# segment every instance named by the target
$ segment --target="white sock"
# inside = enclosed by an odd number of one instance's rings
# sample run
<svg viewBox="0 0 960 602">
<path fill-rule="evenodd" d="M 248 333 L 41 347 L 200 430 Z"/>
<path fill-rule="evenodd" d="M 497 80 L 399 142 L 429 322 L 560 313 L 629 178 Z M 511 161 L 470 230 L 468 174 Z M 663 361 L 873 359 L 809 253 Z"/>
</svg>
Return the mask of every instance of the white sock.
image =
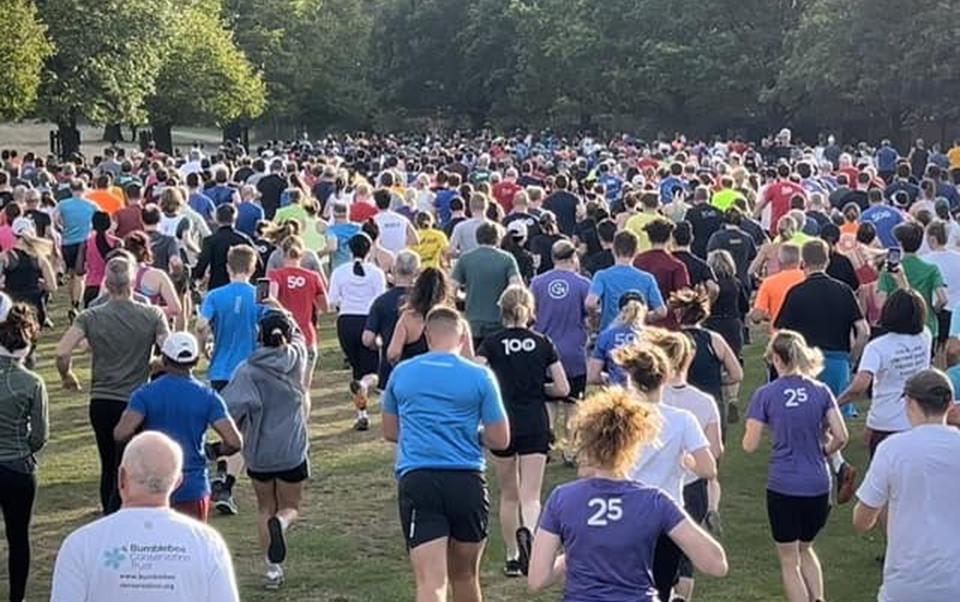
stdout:
<svg viewBox="0 0 960 602">
<path fill-rule="evenodd" d="M 829 460 L 832 468 L 835 473 L 839 472 L 840 467 L 845 463 L 845 461 L 841 452 L 837 451 L 829 456 Z"/>
<path fill-rule="evenodd" d="M 279 516 L 276 516 L 277 519 L 281 527 L 282 531 L 286 532 L 286 529 L 287 531 L 289 525 L 288 520 L 284 518 Z"/>
<path fill-rule="evenodd" d="M 362 410 L 359 410 L 358 413 L 359 418 L 364 419 L 368 419 L 368 413 L 366 409 Z"/>
</svg>

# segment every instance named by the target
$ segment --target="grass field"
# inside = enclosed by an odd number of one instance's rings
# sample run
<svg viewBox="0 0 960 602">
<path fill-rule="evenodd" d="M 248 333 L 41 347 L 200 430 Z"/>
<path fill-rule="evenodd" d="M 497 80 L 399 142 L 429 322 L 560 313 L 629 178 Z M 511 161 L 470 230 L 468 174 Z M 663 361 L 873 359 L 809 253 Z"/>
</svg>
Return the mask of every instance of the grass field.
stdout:
<svg viewBox="0 0 960 602">
<path fill-rule="evenodd" d="M 244 476 L 238 486 L 240 516 L 212 518 L 212 525 L 221 531 L 232 549 L 243 601 L 410 601 L 413 596 L 413 585 L 402 541 L 395 502 L 391 446 L 380 439 L 376 406 L 370 432 L 352 432 L 353 412 L 346 391 L 347 379 L 329 319 L 321 332 L 322 358 L 314 393 L 311 454 L 314 476 L 307 486 L 302 520 L 290 531 L 286 587 L 277 594 L 260 589 L 262 562 L 256 543 L 255 504 L 251 487 Z M 67 532 L 97 517 L 98 464 L 92 431 L 88 424 L 86 395 L 61 391 L 52 359 L 53 348 L 65 321 L 62 305 L 52 313 L 58 327 L 44 334 L 37 365 L 51 392 L 51 442 L 41 455 L 39 498 L 33 525 L 34 557 L 28 600 L 47 600 L 56 551 Z M 701 579 L 696 599 L 712 602 L 764 602 L 782 599 L 779 572 L 767 526 L 764 497 L 766 449 L 750 458 L 739 449 L 741 426 L 733 428 L 721 472 L 725 534 L 723 540 L 730 562 L 730 575 L 723 580 Z M 855 534 L 850 523 L 851 506 L 836 510 L 817 544 L 824 569 L 828 601 L 861 602 L 875 599 L 881 571 L 874 559 L 882 550 L 882 541 L 876 533 L 866 537 Z M 487 600 L 559 600 L 559 589 L 535 596 L 528 594 L 523 582 L 502 577 L 503 552 L 495 522 L 483 564 L 482 586 Z M 752 391 L 761 381 L 764 369 L 758 345 L 748 348 L 746 391 Z M 853 439 L 847 457 L 863 467 L 862 420 L 850 425 Z M 553 463 L 548 468 L 544 498 L 555 484 L 574 479 L 574 471 Z M 75 361 L 82 383 L 88 384 L 89 359 L 81 356 Z M 4 568 L 0 595 L 6 596 L 6 572 Z"/>
</svg>

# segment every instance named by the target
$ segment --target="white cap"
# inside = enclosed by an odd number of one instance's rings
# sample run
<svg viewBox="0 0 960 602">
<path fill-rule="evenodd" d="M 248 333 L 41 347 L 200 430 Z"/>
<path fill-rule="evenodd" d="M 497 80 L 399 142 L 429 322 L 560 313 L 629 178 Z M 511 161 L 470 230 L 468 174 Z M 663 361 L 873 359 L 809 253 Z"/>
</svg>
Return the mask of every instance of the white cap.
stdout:
<svg viewBox="0 0 960 602">
<path fill-rule="evenodd" d="M 199 346 L 197 340 L 191 333 L 185 332 L 174 332 L 167 337 L 162 346 L 161 350 L 164 356 L 177 363 L 186 364 L 196 361 L 199 357 Z"/>
<path fill-rule="evenodd" d="M 518 219 L 509 223 L 507 227 L 507 232 L 517 238 L 526 238 L 528 234 L 528 229 L 523 220 Z"/>
<path fill-rule="evenodd" d="M 18 237 L 28 234 L 33 235 L 36 230 L 35 225 L 32 219 L 25 217 L 17 217 L 12 223 L 11 228 L 14 235 Z"/>
</svg>

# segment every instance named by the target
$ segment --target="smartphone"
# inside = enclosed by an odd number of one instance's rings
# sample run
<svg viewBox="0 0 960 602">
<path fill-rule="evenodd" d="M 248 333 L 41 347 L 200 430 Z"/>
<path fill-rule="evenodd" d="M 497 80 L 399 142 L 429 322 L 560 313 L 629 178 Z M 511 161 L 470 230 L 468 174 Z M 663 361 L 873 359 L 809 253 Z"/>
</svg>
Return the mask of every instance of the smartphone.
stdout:
<svg viewBox="0 0 960 602">
<path fill-rule="evenodd" d="M 267 278 L 258 278 L 256 284 L 256 298 L 257 302 L 261 302 L 266 299 L 270 296 L 270 280 Z"/>
<path fill-rule="evenodd" d="M 892 248 L 888 250 L 886 260 L 886 266 L 888 271 L 895 271 L 898 269 L 901 262 L 902 252 L 900 248 Z"/>
</svg>

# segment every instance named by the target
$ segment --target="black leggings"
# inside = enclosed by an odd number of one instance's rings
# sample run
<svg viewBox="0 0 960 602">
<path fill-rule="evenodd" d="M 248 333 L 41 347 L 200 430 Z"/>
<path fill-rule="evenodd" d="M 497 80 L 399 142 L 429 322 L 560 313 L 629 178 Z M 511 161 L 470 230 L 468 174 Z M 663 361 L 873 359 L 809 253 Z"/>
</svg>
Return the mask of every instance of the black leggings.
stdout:
<svg viewBox="0 0 960 602">
<path fill-rule="evenodd" d="M 91 424 L 93 428 L 101 464 L 100 487 L 100 496 L 101 504 L 104 514 L 110 514 L 118 510 L 120 506 L 120 501 L 117 486 L 117 474 L 124 446 L 115 442 L 113 432 L 127 406 L 126 402 L 106 399 L 91 399 L 89 413 Z"/>
<path fill-rule="evenodd" d="M 677 581 L 682 552 L 668 535 L 663 534 L 658 539 L 654 554 L 653 569 L 654 582 L 661 601 L 671 600 L 672 590 Z"/>
<path fill-rule="evenodd" d="M 22 473 L 0 466 L 0 505 L 3 515 L 8 546 L 8 565 L 10 586 L 9 597 L 10 602 L 20 602 L 24 599 L 30 564 L 31 553 L 29 535 L 29 529 L 37 486 L 36 475 Z"/>
<path fill-rule="evenodd" d="M 379 365 L 379 355 L 376 351 L 365 346 L 362 341 L 362 334 L 366 324 L 367 316 L 359 315 L 339 315 L 337 322 L 337 332 L 339 343 L 351 366 L 353 380 L 359 380 L 368 374 L 377 374 Z"/>
</svg>

